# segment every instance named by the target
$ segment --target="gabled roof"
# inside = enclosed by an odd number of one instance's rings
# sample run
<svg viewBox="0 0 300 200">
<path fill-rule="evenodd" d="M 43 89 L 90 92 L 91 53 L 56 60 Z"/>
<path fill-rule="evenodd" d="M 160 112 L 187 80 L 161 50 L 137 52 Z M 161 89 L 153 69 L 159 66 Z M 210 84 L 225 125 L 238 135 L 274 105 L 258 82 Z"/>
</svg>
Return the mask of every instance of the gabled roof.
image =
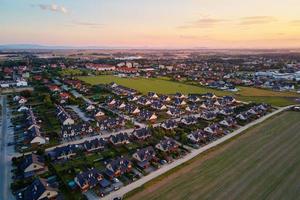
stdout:
<svg viewBox="0 0 300 200">
<path fill-rule="evenodd" d="M 26 188 L 23 194 L 24 194 L 23 197 L 24 200 L 39 200 L 42 194 L 46 191 L 52 191 L 56 192 L 58 191 L 57 189 L 52 187 L 47 183 L 46 179 L 44 179 L 38 178 L 34 180 L 33 183 Z"/>
<path fill-rule="evenodd" d="M 44 159 L 40 156 L 36 154 L 32 153 L 33 154 L 26 155 L 19 166 L 17 167 L 23 171 L 29 166 L 34 163 L 34 164 L 38 164 L 42 166 L 44 165 Z"/>
</svg>

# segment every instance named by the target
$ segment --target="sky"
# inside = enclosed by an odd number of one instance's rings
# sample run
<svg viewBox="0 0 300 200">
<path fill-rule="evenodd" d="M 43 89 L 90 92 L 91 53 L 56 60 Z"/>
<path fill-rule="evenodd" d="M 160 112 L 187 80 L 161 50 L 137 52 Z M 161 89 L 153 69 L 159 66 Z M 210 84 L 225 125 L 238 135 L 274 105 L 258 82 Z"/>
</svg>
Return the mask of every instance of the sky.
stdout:
<svg viewBox="0 0 300 200">
<path fill-rule="evenodd" d="M 0 0 L 0 44 L 30 44 L 74 46 L 89 46 L 155 48 L 300 48 L 300 0 L 168 0 Z"/>
</svg>

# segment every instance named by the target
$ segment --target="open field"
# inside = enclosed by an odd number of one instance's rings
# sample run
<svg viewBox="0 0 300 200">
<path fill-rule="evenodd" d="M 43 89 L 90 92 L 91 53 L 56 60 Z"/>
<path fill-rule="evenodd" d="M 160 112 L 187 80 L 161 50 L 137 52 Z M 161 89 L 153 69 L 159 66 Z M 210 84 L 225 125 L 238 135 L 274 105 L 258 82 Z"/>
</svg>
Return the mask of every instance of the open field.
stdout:
<svg viewBox="0 0 300 200">
<path fill-rule="evenodd" d="M 216 148 L 190 161 L 182 167 L 154 180 L 146 184 L 141 188 L 127 195 L 127 198 L 132 200 L 139 199 L 149 200 L 160 199 L 229 199 L 261 199 L 299 199 L 300 193 L 299 187 L 300 185 L 300 148 L 299 144 L 300 140 L 300 113 L 292 112 L 285 112 L 249 130 L 237 138 Z"/>
<path fill-rule="evenodd" d="M 262 102 L 269 103 L 275 106 L 284 106 L 289 105 L 294 103 L 292 98 L 299 96 L 295 93 L 289 92 L 276 92 L 262 89 L 245 87 L 240 87 L 240 91 L 236 93 L 212 89 L 200 86 L 193 85 L 165 80 L 166 79 L 154 78 L 148 78 L 150 79 L 142 78 L 122 78 L 110 75 L 104 75 L 100 76 L 79 77 L 79 79 L 93 85 L 98 84 L 105 84 L 113 82 L 131 88 L 135 89 L 139 91 L 144 94 L 146 94 L 150 91 L 156 92 L 160 94 L 173 94 L 177 92 L 186 93 L 184 94 L 193 93 L 204 93 L 211 92 L 217 95 L 221 96 L 228 95 L 232 95 L 241 100 Z"/>
<path fill-rule="evenodd" d="M 177 92 L 186 93 L 184 94 L 193 93 L 197 93 L 214 92 L 215 90 L 205 88 L 196 86 L 189 85 L 187 84 L 174 82 L 166 80 L 155 78 L 148 78 L 150 79 L 142 78 L 121 78 L 116 76 L 110 75 L 105 75 L 101 76 L 79 77 L 79 79 L 93 85 L 96 84 L 107 84 L 113 82 L 117 83 L 117 84 L 121 85 L 138 90 L 139 91 L 144 94 L 146 94 L 150 91 L 152 91 L 161 94 L 174 94 Z M 217 91 L 221 94 L 225 94 L 228 92 Z"/>
</svg>

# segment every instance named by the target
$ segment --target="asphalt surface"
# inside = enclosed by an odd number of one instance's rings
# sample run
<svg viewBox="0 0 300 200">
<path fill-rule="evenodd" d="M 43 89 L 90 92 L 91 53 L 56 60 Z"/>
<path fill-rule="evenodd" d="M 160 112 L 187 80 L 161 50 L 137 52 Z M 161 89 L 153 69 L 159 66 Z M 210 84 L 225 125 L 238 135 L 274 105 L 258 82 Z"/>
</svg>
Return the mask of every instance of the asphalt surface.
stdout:
<svg viewBox="0 0 300 200">
<path fill-rule="evenodd" d="M 9 127 L 9 123 L 7 119 L 9 118 L 9 114 L 7 108 L 7 97 L 5 96 L 1 96 L 2 113 L 1 120 L 1 131 L 0 138 L 1 136 L 0 149 L 0 199 L 3 200 L 10 200 L 14 199 L 14 198 L 10 191 L 11 175 L 11 171 L 10 173 L 11 167 L 11 163 L 10 159 L 11 159 L 10 153 L 10 149 L 8 149 L 8 144 L 7 146 L 8 140 L 8 135 L 10 131 L 8 125 Z M 14 147 L 9 147 L 12 148 Z"/>
</svg>

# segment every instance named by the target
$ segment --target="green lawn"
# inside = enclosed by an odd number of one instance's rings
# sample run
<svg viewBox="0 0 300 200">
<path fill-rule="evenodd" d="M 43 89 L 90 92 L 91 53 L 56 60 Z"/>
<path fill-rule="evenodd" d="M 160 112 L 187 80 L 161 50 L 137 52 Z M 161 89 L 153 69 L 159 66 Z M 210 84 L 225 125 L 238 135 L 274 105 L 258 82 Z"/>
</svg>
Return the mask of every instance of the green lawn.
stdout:
<svg viewBox="0 0 300 200">
<path fill-rule="evenodd" d="M 131 88 L 135 89 L 139 91 L 144 94 L 146 94 L 151 91 L 161 94 L 173 94 L 177 92 L 186 93 L 184 94 L 193 93 L 205 93 L 210 92 L 214 93 L 219 96 L 232 95 L 241 100 L 246 101 L 251 101 L 262 102 L 271 104 L 275 106 L 284 106 L 294 104 L 293 98 L 299 96 L 297 94 L 289 92 L 276 92 L 268 90 L 255 88 L 244 87 L 240 87 L 240 91 L 236 93 L 229 92 L 207 88 L 202 86 L 193 85 L 171 81 L 161 78 L 148 78 L 150 79 L 142 78 L 122 78 L 110 75 L 103 75 L 99 76 L 83 76 L 78 78 L 87 83 L 92 85 L 103 84 L 107 84 L 113 82 Z"/>
<path fill-rule="evenodd" d="M 182 83 L 179 83 L 161 79 L 155 78 L 121 78 L 116 76 L 108 75 L 103 75 L 101 76 L 100 76 L 79 77 L 79 79 L 89 84 L 95 85 L 98 84 L 107 84 L 113 82 L 117 83 L 117 84 L 121 85 L 138 90 L 139 91 L 144 94 L 146 94 L 150 91 L 152 91 L 161 94 L 174 94 L 177 92 L 186 93 L 184 94 L 193 93 L 197 93 L 216 92 L 220 95 L 230 94 L 228 92 L 218 91 L 202 87 L 194 86 Z"/>
<path fill-rule="evenodd" d="M 270 199 L 274 200 L 279 199 L 299 199 L 300 195 L 299 187 L 300 183 L 300 125 L 299 121 L 300 117 L 300 112 L 285 112 L 249 130 L 243 135 L 203 155 L 196 158 L 177 170 L 175 170 L 166 177 L 166 175 L 147 184 L 127 196 L 128 199 L 159 200 L 165 200 L 169 199 L 176 200 L 182 199 L 187 200 L 212 199 L 236 199 L 251 200 Z"/>
</svg>

